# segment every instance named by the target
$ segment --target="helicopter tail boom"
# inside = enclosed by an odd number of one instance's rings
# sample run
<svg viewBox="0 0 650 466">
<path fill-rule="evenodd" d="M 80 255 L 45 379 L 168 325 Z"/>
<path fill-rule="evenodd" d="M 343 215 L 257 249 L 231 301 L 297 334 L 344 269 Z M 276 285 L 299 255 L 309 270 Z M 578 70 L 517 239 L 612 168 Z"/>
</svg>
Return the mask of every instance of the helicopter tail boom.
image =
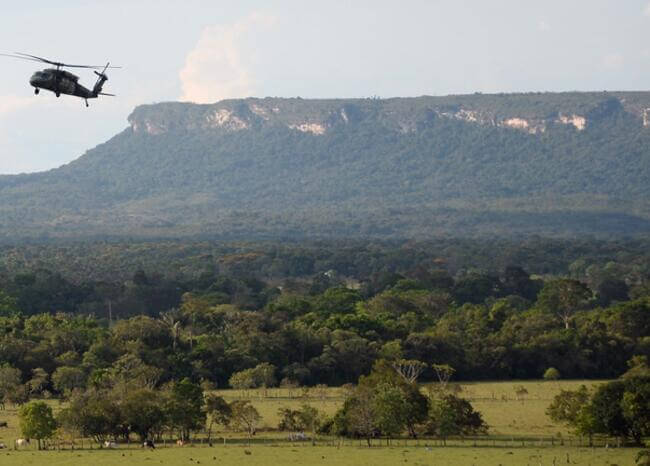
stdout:
<svg viewBox="0 0 650 466">
<path fill-rule="evenodd" d="M 95 96 L 103 94 L 102 93 L 102 89 L 104 84 L 108 79 L 107 75 L 105 73 L 106 69 L 108 68 L 110 63 L 107 63 L 102 72 L 94 71 L 94 72 L 98 77 L 98 79 L 95 84 L 93 88 L 93 93 Z"/>
</svg>

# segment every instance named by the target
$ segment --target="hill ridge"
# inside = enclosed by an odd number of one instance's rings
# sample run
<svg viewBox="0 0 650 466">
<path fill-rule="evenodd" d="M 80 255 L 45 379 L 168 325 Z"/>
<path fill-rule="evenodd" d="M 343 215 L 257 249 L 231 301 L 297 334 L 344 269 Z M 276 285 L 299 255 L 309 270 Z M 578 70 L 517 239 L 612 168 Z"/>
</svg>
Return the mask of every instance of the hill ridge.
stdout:
<svg viewBox="0 0 650 466">
<path fill-rule="evenodd" d="M 203 236 L 247 238 L 362 236 L 419 238 L 443 234 L 481 235 L 542 234 L 646 235 L 650 230 L 650 92 L 609 92 L 605 93 L 578 93 L 480 94 L 459 96 L 376 99 L 338 99 L 264 98 L 232 99 L 210 104 L 171 102 L 137 106 L 129 117 L 129 127 L 72 162 L 54 170 L 34 174 L 0 176 L 0 241 L 27 238 L 78 238 L 104 236 L 171 237 Z"/>
</svg>

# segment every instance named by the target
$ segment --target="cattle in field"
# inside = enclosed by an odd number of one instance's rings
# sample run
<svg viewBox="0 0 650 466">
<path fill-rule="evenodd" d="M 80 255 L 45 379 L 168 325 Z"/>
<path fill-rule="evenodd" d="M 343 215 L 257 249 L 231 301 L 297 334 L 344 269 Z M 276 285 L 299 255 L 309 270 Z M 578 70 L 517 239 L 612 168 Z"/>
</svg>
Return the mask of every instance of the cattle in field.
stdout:
<svg viewBox="0 0 650 466">
<path fill-rule="evenodd" d="M 15 446 L 18 448 L 23 447 L 29 445 L 30 441 L 31 440 L 27 439 L 20 438 L 15 440 Z"/>
<path fill-rule="evenodd" d="M 153 441 L 151 440 L 145 440 L 143 443 L 142 447 L 145 448 L 155 449 L 155 446 Z"/>
<path fill-rule="evenodd" d="M 185 445 L 185 442 L 182 440 L 180 439 L 176 441 L 176 445 L 181 447 Z"/>
<path fill-rule="evenodd" d="M 106 441 L 103 443 L 103 447 L 105 448 L 109 448 L 112 449 L 117 448 L 117 444 L 114 442 L 110 441 Z"/>
<path fill-rule="evenodd" d="M 2 442 L 0 442 L 0 449 L 6 449 L 6 445 Z"/>
<path fill-rule="evenodd" d="M 288 436 L 288 440 L 292 442 L 295 441 L 304 441 L 309 440 L 309 437 L 303 432 L 300 432 L 296 433 L 292 433 Z"/>
</svg>

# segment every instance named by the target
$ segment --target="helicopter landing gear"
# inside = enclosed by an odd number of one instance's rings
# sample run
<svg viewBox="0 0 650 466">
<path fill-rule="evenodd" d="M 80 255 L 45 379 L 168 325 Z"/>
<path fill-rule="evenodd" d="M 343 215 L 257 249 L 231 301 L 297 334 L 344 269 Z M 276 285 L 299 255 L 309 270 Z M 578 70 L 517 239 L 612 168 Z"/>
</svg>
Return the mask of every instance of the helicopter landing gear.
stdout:
<svg viewBox="0 0 650 466">
<path fill-rule="evenodd" d="M 40 91 L 40 90 L 39 88 L 35 88 L 34 91 L 35 95 L 38 95 Z"/>
<path fill-rule="evenodd" d="M 88 107 L 89 107 L 89 105 L 87 99 L 85 99 L 85 106 Z"/>
<path fill-rule="evenodd" d="M 60 92 L 56 92 L 55 94 L 58 99 L 60 96 Z"/>
</svg>

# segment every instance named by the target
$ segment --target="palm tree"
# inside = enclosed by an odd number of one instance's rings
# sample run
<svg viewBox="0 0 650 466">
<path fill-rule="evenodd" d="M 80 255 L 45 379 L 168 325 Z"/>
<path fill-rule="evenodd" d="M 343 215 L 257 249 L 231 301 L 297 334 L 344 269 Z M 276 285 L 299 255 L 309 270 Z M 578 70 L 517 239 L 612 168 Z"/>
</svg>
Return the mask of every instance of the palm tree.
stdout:
<svg viewBox="0 0 650 466">
<path fill-rule="evenodd" d="M 179 309 L 173 308 L 169 310 L 164 312 L 160 312 L 160 320 L 165 324 L 169 331 L 171 335 L 173 342 L 173 349 L 176 349 L 177 342 L 179 339 L 182 328 L 182 325 L 180 319 L 180 314 Z"/>
</svg>

